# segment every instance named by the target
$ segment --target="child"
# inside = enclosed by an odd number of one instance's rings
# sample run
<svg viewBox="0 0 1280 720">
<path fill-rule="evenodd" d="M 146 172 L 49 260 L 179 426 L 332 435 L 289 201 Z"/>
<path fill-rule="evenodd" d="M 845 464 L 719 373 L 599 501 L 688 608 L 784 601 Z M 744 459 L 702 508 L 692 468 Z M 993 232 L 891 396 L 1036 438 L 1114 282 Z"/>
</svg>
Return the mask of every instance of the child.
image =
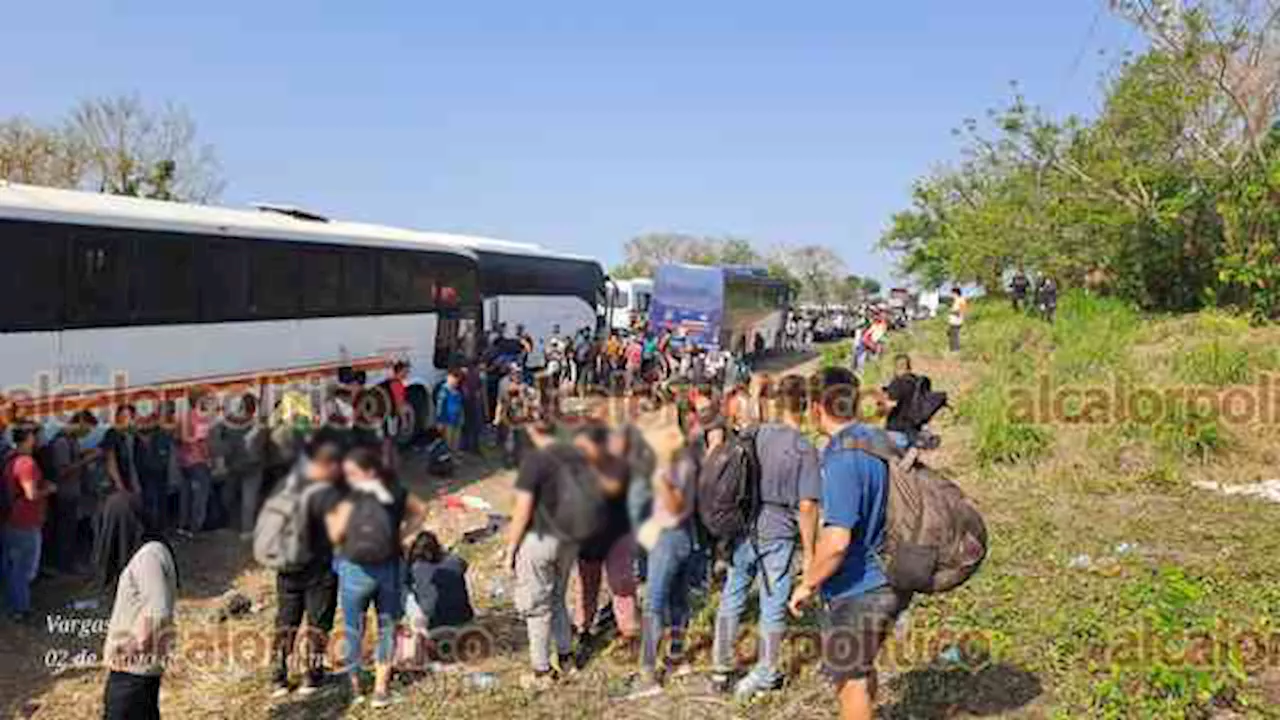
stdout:
<svg viewBox="0 0 1280 720">
<path fill-rule="evenodd" d="M 415 626 L 430 629 L 441 627 L 460 627 L 470 622 L 474 616 L 465 577 L 468 565 L 464 559 L 442 548 L 436 534 L 423 530 L 416 536 L 409 553 L 410 572 L 407 579 L 409 587 L 420 614 L 410 613 Z"/>
<path fill-rule="evenodd" d="M 460 373 L 457 369 L 451 369 L 448 374 L 445 382 L 440 388 L 437 393 L 435 413 L 437 426 L 452 451 L 459 451 L 461 429 L 464 417 L 464 398 L 460 389 L 461 378 Z"/>
</svg>

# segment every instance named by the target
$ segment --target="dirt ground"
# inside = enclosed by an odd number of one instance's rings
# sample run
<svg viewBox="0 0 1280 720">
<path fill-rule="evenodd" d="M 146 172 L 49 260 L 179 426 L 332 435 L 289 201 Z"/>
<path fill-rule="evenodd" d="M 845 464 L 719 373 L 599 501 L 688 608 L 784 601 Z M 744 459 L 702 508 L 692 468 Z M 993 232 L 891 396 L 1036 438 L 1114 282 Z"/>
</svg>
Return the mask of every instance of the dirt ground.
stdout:
<svg viewBox="0 0 1280 720">
<path fill-rule="evenodd" d="M 525 657 L 523 629 L 511 606 L 508 575 L 496 566 L 501 539 L 493 537 L 490 515 L 510 512 L 514 474 L 491 455 L 467 458 L 454 477 L 443 480 L 427 476 L 416 457 L 407 461 L 410 489 L 429 502 L 431 527 L 471 561 L 470 588 L 486 639 L 477 659 L 434 667 L 435 671 L 398 682 L 398 703 L 380 716 L 479 717 L 516 709 L 535 717 L 597 717 L 607 713 L 628 717 L 662 717 L 734 716 L 739 713 L 729 701 L 703 693 L 699 682 L 673 685 L 666 697 L 643 706 L 623 705 L 626 683 L 634 668 L 631 659 L 605 648 L 598 659 L 548 697 L 525 693 L 517 688 Z M 230 530 L 213 532 L 176 546 L 180 577 L 179 660 L 163 678 L 161 710 L 166 717 L 329 717 L 374 715 L 364 707 L 347 708 L 336 688 L 305 702 L 269 700 L 267 664 L 274 607 L 273 576 L 253 563 L 249 545 Z M 84 580 L 41 580 L 34 591 L 36 605 L 32 620 L 20 626 L 0 619 L 0 708 L 5 716 L 46 719 L 99 716 L 104 674 L 96 665 L 111 598 L 97 596 Z M 680 441 L 671 408 L 641 411 L 636 419 L 661 457 Z M 252 599 L 253 609 L 243 616 L 225 620 L 219 617 L 220 597 L 232 587 Z M 779 358 L 762 369 L 765 373 L 810 372 L 819 366 L 816 356 Z M 822 684 L 815 683 L 770 709 L 782 713 L 788 702 L 823 703 L 828 696 Z M 621 402 L 614 411 L 627 413 Z"/>
</svg>

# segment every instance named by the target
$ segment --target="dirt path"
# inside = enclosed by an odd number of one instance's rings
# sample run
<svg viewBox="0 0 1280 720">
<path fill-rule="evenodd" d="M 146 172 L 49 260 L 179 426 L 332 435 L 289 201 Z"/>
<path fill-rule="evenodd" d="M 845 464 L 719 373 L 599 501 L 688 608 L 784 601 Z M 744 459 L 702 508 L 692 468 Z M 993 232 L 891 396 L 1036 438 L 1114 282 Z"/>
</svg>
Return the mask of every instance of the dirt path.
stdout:
<svg viewBox="0 0 1280 720">
<path fill-rule="evenodd" d="M 250 548 L 231 531 L 217 531 L 177 546 L 181 580 L 179 611 L 182 662 L 167 673 L 162 690 L 162 713 L 167 717 L 336 717 L 347 713 L 362 716 L 325 696 L 314 702 L 273 704 L 267 697 L 266 671 L 274 605 L 274 581 L 272 574 L 253 565 Z M 0 716 L 46 719 L 84 718 L 101 714 L 102 673 L 94 666 L 102 645 L 101 626 L 109 615 L 110 599 L 96 595 L 84 580 L 43 581 L 36 588 L 35 620 L 19 627 L 0 619 Z M 447 544 L 459 543 L 467 533 L 487 527 L 490 513 L 510 513 L 515 472 L 501 467 L 493 453 L 485 458 L 468 458 L 454 477 L 443 480 L 426 475 L 419 458 L 408 458 L 405 472 L 412 490 L 428 501 L 430 524 Z M 524 661 L 521 629 L 500 589 L 504 573 L 495 565 L 500 540 L 489 537 L 461 550 L 471 558 L 470 581 L 473 595 L 500 649 L 489 660 L 467 665 L 466 669 L 497 673 L 507 693 Z M 629 666 L 607 666 L 611 672 L 591 676 L 590 690 L 566 689 L 577 694 L 570 717 L 599 717 Z M 443 691 L 456 702 L 448 718 L 488 717 L 508 704 L 455 682 Z M 666 407 L 634 417 L 661 457 L 680 441 L 672 408 Z M 255 608 L 246 617 L 223 622 L 218 621 L 219 596 L 231 587 L 251 598 Z M 419 696 L 442 688 L 418 683 L 407 690 L 409 707 L 390 716 L 435 717 L 438 705 Z M 761 371 L 776 374 L 817 370 L 818 357 L 774 358 Z M 564 702 L 525 709 L 529 718 L 564 714 Z"/>
</svg>

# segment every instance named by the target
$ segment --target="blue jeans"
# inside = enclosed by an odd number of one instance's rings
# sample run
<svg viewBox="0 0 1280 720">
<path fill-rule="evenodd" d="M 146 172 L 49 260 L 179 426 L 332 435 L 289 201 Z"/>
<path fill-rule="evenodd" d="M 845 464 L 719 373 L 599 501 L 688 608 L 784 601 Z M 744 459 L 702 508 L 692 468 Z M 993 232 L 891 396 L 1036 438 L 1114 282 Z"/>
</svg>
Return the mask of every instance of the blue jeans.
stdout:
<svg viewBox="0 0 1280 720">
<path fill-rule="evenodd" d="M 689 598 L 690 578 L 694 555 L 694 544 L 689 523 L 679 527 L 663 530 L 648 557 L 648 575 L 649 591 L 646 598 L 642 632 L 642 669 L 652 672 L 656 669 L 658 649 L 664 630 L 669 627 L 672 631 L 670 654 L 678 657 L 682 652 L 682 635 L 690 616 Z"/>
<path fill-rule="evenodd" d="M 401 594 L 402 586 L 401 564 L 398 559 L 375 565 L 364 565 L 339 557 L 335 562 L 335 569 L 339 579 L 339 594 L 343 610 L 344 630 L 344 654 L 348 672 L 353 673 L 361 669 L 361 645 L 364 633 L 366 612 L 371 604 L 375 607 L 378 620 L 378 639 L 375 649 L 375 663 L 380 664 L 391 663 L 397 624 L 402 614 Z"/>
<path fill-rule="evenodd" d="M 30 585 L 35 578 L 39 568 L 42 545 L 42 534 L 40 530 L 25 530 L 10 528 L 5 528 L 3 532 L 3 563 L 0 567 L 0 579 L 3 583 L 6 603 L 11 613 L 26 613 L 30 611 L 31 605 Z"/>
<path fill-rule="evenodd" d="M 182 523 L 186 530 L 193 532 L 202 531 L 207 520 L 209 500 L 213 481 L 208 464 L 200 463 L 182 469 L 185 485 L 184 491 L 180 496 Z"/>
<path fill-rule="evenodd" d="M 766 575 L 760 584 L 759 603 L 760 627 L 760 649 L 757 669 L 771 680 L 779 679 L 778 663 L 787 623 L 787 604 L 791 594 L 796 544 L 793 539 L 774 539 L 757 542 L 740 541 L 731 556 L 731 564 L 721 597 L 714 634 L 713 656 L 716 671 L 728 673 L 734 669 L 739 620 L 747 608 L 750 591 L 758 575 Z"/>
</svg>

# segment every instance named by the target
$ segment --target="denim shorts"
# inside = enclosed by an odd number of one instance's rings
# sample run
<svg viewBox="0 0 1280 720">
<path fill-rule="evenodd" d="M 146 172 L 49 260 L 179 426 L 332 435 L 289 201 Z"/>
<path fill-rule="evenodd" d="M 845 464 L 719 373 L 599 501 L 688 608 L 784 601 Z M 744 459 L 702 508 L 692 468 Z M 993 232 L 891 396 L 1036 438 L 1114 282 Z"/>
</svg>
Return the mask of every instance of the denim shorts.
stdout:
<svg viewBox="0 0 1280 720">
<path fill-rule="evenodd" d="M 909 604 L 910 596 L 886 586 L 854 596 L 838 598 L 828 603 L 822 617 L 822 642 L 823 672 L 835 683 L 865 678 L 872 672 L 879 649 L 901 613 Z"/>
</svg>

